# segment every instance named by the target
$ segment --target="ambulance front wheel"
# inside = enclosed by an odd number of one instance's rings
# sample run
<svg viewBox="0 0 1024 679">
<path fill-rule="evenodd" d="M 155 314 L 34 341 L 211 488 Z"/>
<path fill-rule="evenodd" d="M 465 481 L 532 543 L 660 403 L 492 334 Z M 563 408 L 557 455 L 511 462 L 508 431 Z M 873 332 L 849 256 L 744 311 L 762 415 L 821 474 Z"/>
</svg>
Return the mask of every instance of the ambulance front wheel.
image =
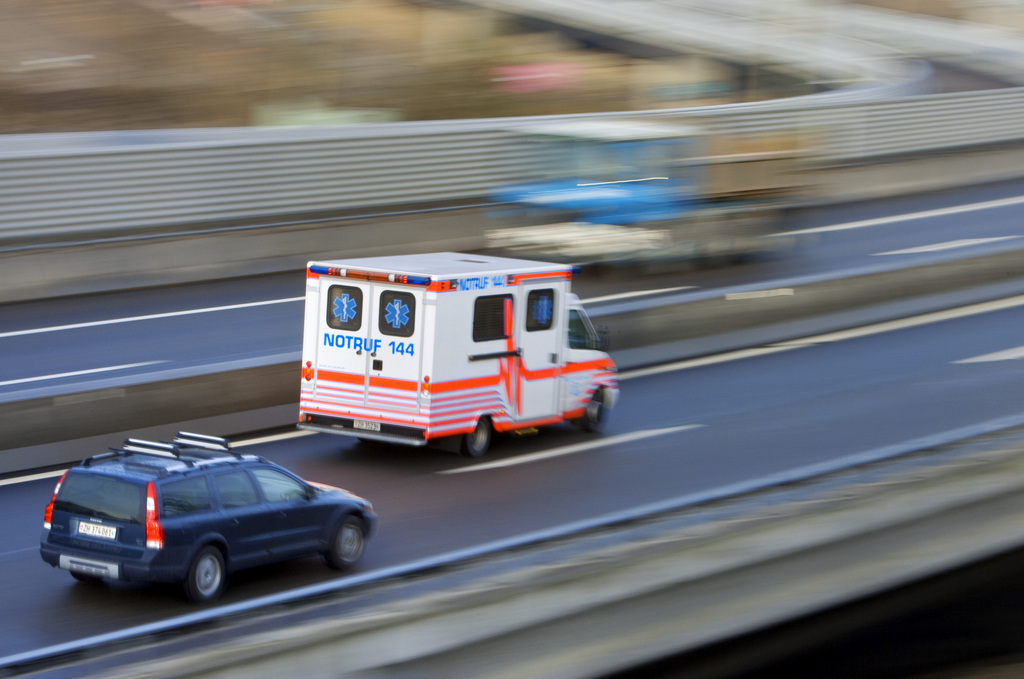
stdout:
<svg viewBox="0 0 1024 679">
<path fill-rule="evenodd" d="M 462 448 L 462 453 L 469 457 L 480 457 L 486 453 L 490 444 L 492 433 L 490 418 L 485 416 L 480 418 L 472 432 L 463 435 Z"/>
<path fill-rule="evenodd" d="M 587 405 L 580 423 L 584 431 L 591 432 L 596 432 L 601 430 L 605 421 L 604 391 L 598 390 L 593 395 Z"/>
</svg>

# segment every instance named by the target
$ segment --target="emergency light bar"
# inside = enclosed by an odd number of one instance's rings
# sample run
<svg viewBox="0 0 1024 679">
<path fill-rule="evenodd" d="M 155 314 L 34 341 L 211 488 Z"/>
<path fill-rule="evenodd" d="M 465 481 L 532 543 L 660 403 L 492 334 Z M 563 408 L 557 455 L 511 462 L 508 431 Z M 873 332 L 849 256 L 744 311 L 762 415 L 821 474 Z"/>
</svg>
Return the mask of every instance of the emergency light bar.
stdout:
<svg viewBox="0 0 1024 679">
<path fill-rule="evenodd" d="M 415 276 L 393 273 L 374 272 L 336 267 L 328 267 L 320 265 L 313 265 L 309 267 L 309 272 L 321 275 L 326 275 L 378 282 L 387 282 L 403 284 L 427 286 L 431 283 L 430 277 Z"/>
</svg>

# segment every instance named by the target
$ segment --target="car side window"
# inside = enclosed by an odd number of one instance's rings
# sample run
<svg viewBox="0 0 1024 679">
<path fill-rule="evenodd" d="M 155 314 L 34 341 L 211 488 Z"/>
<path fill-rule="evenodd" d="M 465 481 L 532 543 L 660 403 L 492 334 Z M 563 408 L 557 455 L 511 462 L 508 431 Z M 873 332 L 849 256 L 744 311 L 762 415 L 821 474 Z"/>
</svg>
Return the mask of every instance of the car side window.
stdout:
<svg viewBox="0 0 1024 679">
<path fill-rule="evenodd" d="M 222 508 L 229 509 L 259 504 L 259 498 L 255 488 L 249 476 L 245 471 L 240 470 L 217 475 L 213 477 Z"/>
<path fill-rule="evenodd" d="M 211 495 L 207 481 L 205 477 L 194 477 L 162 484 L 161 493 L 161 505 L 160 516 L 167 517 L 185 515 L 209 509 L 212 505 Z"/>
<path fill-rule="evenodd" d="M 289 476 L 272 469 L 254 469 L 253 473 L 264 495 L 268 502 L 275 502 L 290 501 L 307 498 L 307 490 L 305 486 Z"/>
</svg>

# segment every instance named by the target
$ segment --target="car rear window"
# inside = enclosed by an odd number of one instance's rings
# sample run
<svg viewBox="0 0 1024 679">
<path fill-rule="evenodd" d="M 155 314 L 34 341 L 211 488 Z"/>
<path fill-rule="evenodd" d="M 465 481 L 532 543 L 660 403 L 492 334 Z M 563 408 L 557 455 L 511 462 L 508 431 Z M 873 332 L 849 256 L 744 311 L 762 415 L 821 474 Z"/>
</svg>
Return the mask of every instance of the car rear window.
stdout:
<svg viewBox="0 0 1024 679">
<path fill-rule="evenodd" d="M 145 486 L 137 483 L 99 474 L 81 474 L 71 473 L 64 479 L 54 503 L 54 510 L 133 523 L 143 523 L 145 518 Z"/>
</svg>

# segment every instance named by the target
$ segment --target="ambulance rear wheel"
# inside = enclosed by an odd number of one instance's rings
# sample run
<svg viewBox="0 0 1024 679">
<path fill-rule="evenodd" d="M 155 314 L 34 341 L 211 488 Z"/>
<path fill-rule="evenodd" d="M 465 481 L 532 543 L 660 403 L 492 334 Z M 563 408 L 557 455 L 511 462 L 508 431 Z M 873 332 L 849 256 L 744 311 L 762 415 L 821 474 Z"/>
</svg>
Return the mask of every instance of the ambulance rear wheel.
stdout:
<svg viewBox="0 0 1024 679">
<path fill-rule="evenodd" d="M 602 390 L 598 390 L 591 398 L 586 407 L 580 423 L 583 429 L 588 432 L 596 432 L 601 430 L 603 426 L 605 418 L 605 409 L 603 404 L 604 398 L 604 394 Z"/>
<path fill-rule="evenodd" d="M 492 429 L 489 417 L 481 417 L 478 421 L 473 431 L 467 434 L 463 435 L 462 448 L 462 453 L 467 456 L 475 458 L 483 456 L 487 451 L 490 444 L 492 433 Z"/>
</svg>

